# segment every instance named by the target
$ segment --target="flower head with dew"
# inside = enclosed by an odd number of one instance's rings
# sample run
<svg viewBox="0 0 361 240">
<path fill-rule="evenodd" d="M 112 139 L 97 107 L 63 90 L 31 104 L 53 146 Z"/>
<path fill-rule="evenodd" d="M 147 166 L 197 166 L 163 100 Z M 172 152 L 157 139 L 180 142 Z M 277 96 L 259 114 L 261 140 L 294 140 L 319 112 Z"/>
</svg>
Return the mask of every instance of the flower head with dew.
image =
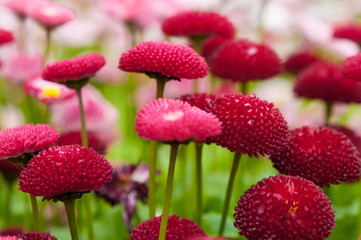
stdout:
<svg viewBox="0 0 361 240">
<path fill-rule="evenodd" d="M 332 209 L 330 200 L 319 187 L 312 182 L 299 177 L 278 175 L 267 178 L 260 181 L 245 192 L 238 202 L 234 214 L 235 221 L 234 226 L 241 231 L 239 234 L 244 236 L 248 239 L 272 239 L 287 240 L 291 239 L 296 240 L 322 240 L 332 234 L 329 231 L 335 227 L 335 214 Z"/>
</svg>

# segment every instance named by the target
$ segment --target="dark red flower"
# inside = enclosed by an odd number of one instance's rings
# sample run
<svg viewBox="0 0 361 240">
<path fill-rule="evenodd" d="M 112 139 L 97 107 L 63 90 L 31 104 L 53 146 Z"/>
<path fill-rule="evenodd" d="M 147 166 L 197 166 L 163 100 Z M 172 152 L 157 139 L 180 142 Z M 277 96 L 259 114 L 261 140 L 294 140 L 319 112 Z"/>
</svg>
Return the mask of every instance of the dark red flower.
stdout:
<svg viewBox="0 0 361 240">
<path fill-rule="evenodd" d="M 226 42 L 216 55 L 212 59 L 210 68 L 213 74 L 224 79 L 229 79 L 234 81 L 245 82 L 258 79 L 264 79 L 269 78 L 281 72 L 282 68 L 281 61 L 273 50 L 266 45 L 253 43 L 247 40 L 239 40 L 237 41 L 232 41 Z"/>
<path fill-rule="evenodd" d="M 334 64 L 325 62 L 318 62 L 300 72 L 296 80 L 294 91 L 298 96 L 314 99 L 319 99 L 323 100 L 328 103 L 337 102 L 345 102 L 347 103 L 352 102 L 361 103 L 361 84 L 356 82 L 352 79 L 343 76 L 340 71 L 340 67 Z"/>
<path fill-rule="evenodd" d="M 169 216 L 166 234 L 166 240 L 184 239 L 188 239 L 194 237 L 202 237 L 207 235 L 204 232 L 197 224 L 190 220 L 186 218 L 180 219 L 177 215 Z M 140 223 L 137 227 L 132 230 L 132 234 L 130 236 L 130 240 L 158 240 L 161 220 L 161 216 L 158 216 Z"/>
<path fill-rule="evenodd" d="M 200 142 L 211 136 L 217 136 L 221 131 L 221 123 L 212 113 L 208 113 L 185 102 L 178 100 L 160 98 L 148 104 L 143 108 L 138 111 L 135 122 L 137 134 L 143 138 L 166 142 L 172 142 L 176 141 L 178 142 L 195 141 Z"/>
<path fill-rule="evenodd" d="M 20 173 L 22 169 L 17 165 L 9 161 L 0 161 L 0 171 L 6 180 L 10 181 L 14 180 L 18 178 Z"/>
<path fill-rule="evenodd" d="M 250 156 L 256 156 L 276 153 L 286 147 L 289 134 L 287 123 L 284 119 L 279 111 L 273 104 L 258 98 L 253 94 L 245 96 L 238 94 L 235 94 L 217 98 L 212 105 L 212 111 L 219 119 L 222 123 L 222 133 L 216 137 L 212 137 L 211 141 L 233 152 L 237 151 Z"/>
<path fill-rule="evenodd" d="M 180 100 L 188 103 L 192 106 L 198 107 L 200 109 L 207 112 L 212 112 L 212 103 L 216 98 L 216 96 L 212 94 L 200 93 L 196 93 L 194 94 L 189 94 L 181 96 Z"/>
<path fill-rule="evenodd" d="M 238 202 L 238 206 L 236 206 L 234 217 L 235 219 L 234 226 L 240 230 L 240 234 L 251 240 L 266 239 L 289 240 L 322 240 L 332 234 L 328 231 L 335 228 L 335 214 L 331 207 L 331 203 L 329 199 L 318 186 L 309 181 L 299 177 L 278 175 L 267 178 L 260 181 L 245 192 Z"/>
<path fill-rule="evenodd" d="M 353 56 L 346 58 L 343 62 L 341 66 L 341 71 L 344 76 L 354 79 L 356 81 L 361 82 L 361 52 Z"/>
<path fill-rule="evenodd" d="M 352 23 L 347 23 L 336 25 L 333 31 L 333 36 L 337 38 L 342 38 L 351 40 L 359 44 L 361 44 L 361 24 L 350 22 Z"/>
<path fill-rule="evenodd" d="M 203 37 L 207 37 L 211 35 L 221 36 L 231 38 L 235 35 L 235 29 L 232 23 L 225 17 L 215 12 L 188 11 L 176 15 L 165 20 L 162 25 L 162 30 L 165 34 L 175 36 Z"/>
<path fill-rule="evenodd" d="M 30 161 L 26 169 L 21 172 L 19 180 L 19 189 L 34 196 L 40 196 L 46 198 L 51 198 L 70 193 L 83 193 L 98 189 L 111 178 L 112 168 L 108 161 L 101 155 L 95 152 L 93 149 L 78 145 L 69 145 L 67 146 L 53 147 L 41 152 Z"/>
<path fill-rule="evenodd" d="M 11 42 L 14 40 L 12 33 L 6 30 L 2 29 L 0 29 L 0 45 Z"/>
<path fill-rule="evenodd" d="M 217 53 L 220 48 L 229 41 L 232 41 L 228 38 L 220 37 L 212 37 L 205 41 L 202 45 L 201 54 L 206 60 L 208 64 L 211 64 L 211 62 L 213 58 Z"/>
<path fill-rule="evenodd" d="M 64 83 L 69 82 L 83 80 L 91 77 L 96 74 L 99 69 L 105 65 L 105 60 L 103 56 L 95 53 L 90 53 L 92 54 L 87 54 L 82 56 L 55 62 L 46 66 L 42 74 L 43 79 L 54 82 Z"/>
<path fill-rule="evenodd" d="M 0 240 L 22 240 L 22 239 L 15 236 L 0 236 Z"/>
<path fill-rule="evenodd" d="M 79 132 L 68 132 L 61 134 L 56 144 L 58 146 L 70 145 L 77 144 L 81 145 L 82 143 L 82 138 L 80 130 Z M 87 132 L 88 144 L 88 146 L 93 148 L 96 152 L 102 155 L 105 155 L 107 147 L 105 143 L 105 142 L 100 139 L 99 139 L 97 135 L 92 133 L 93 132 Z"/>
<path fill-rule="evenodd" d="M 322 187 L 332 184 L 339 184 L 340 181 L 345 182 L 351 182 L 356 181 L 360 178 L 361 172 L 361 160 L 359 152 L 352 143 L 345 135 L 330 128 L 318 128 L 302 127 L 291 131 L 291 138 L 288 144 L 288 148 L 271 156 L 274 167 L 284 174 L 296 176 L 300 176 L 309 180 Z"/>
<path fill-rule="evenodd" d="M 23 240 L 57 240 L 57 238 L 53 236 L 48 232 L 47 233 L 39 232 L 34 232 L 30 231 L 19 235 L 17 236 Z"/>
<path fill-rule="evenodd" d="M 307 67 L 314 63 L 322 60 L 313 53 L 308 51 L 300 51 L 289 56 L 287 60 L 284 63 L 284 67 L 285 71 L 286 71 L 296 74 Z"/>
<path fill-rule="evenodd" d="M 190 240 L 231 240 L 230 238 L 218 237 L 197 237 L 189 239 Z"/>
<path fill-rule="evenodd" d="M 52 146 L 56 142 L 59 137 L 59 133 L 51 126 L 46 124 L 39 124 L 35 125 L 31 124 L 27 124 L 18 127 L 7 129 L 0 131 L 0 160 L 4 160 L 12 158 L 16 158 L 24 154 L 32 154 L 36 153 L 41 150 L 46 149 Z"/>
<path fill-rule="evenodd" d="M 204 58 L 200 56 L 191 48 L 187 46 L 179 44 L 176 44 L 164 41 L 151 41 L 149 42 L 143 42 L 124 53 L 120 58 L 118 68 L 124 71 L 131 72 L 138 72 L 147 74 L 149 77 L 166 80 L 180 80 L 181 78 L 190 79 L 195 79 L 205 77 L 207 73 L 208 66 Z"/>
</svg>

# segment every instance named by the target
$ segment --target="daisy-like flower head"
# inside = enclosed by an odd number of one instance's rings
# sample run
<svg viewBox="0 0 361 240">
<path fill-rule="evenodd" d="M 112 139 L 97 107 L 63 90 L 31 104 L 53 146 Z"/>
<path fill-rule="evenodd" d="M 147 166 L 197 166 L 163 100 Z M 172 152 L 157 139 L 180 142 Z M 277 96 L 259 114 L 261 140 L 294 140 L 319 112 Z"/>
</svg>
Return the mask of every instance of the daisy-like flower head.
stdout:
<svg viewBox="0 0 361 240">
<path fill-rule="evenodd" d="M 0 234 L 0 236 L 17 236 L 23 233 L 23 228 L 21 227 L 8 227 L 1 229 Z"/>
<path fill-rule="evenodd" d="M 344 76 L 354 79 L 356 81 L 361 82 L 361 53 L 359 53 L 355 55 L 347 58 L 344 60 L 341 66 L 341 71 Z"/>
<path fill-rule="evenodd" d="M 225 44 L 212 59 L 210 68 L 213 74 L 219 77 L 232 80 L 232 81 L 245 82 L 258 79 L 267 79 L 281 72 L 282 68 L 281 61 L 273 50 L 264 44 L 258 44 L 245 40 L 239 40 L 237 41 L 230 41 Z"/>
<path fill-rule="evenodd" d="M 234 37 L 235 33 L 235 29 L 232 23 L 225 17 L 215 12 L 188 11 L 176 15 L 165 20 L 162 25 L 162 30 L 165 34 L 175 36 L 187 36 L 191 38 L 194 37 L 207 37 L 212 35 L 221 36 L 225 37 L 230 38 Z"/>
<path fill-rule="evenodd" d="M 305 240 L 323 240 L 332 234 L 328 231 L 335 227 L 335 214 L 331 207 L 329 199 L 318 186 L 308 180 L 298 177 L 278 175 L 267 178 L 260 181 L 245 192 L 238 202 L 238 206 L 236 206 L 234 216 L 235 220 L 234 225 L 237 229 L 241 230 L 240 235 L 244 235 L 248 239 L 252 239 Z"/>
<path fill-rule="evenodd" d="M 3 29 L 0 29 L 0 45 L 11 42 L 15 39 L 14 38 L 11 32 L 8 31 Z"/>
<path fill-rule="evenodd" d="M 12 181 L 18 178 L 20 173 L 22 169 L 17 165 L 9 161 L 0 161 L 0 171 L 4 177 L 7 181 Z"/>
<path fill-rule="evenodd" d="M 339 182 L 351 182 L 356 181 L 360 178 L 361 172 L 361 161 L 360 154 L 354 145 L 345 135 L 330 128 L 317 128 L 303 127 L 291 131 L 291 138 L 286 149 L 271 156 L 274 167 L 284 174 L 302 177 L 309 180 L 322 187 L 332 184 L 339 184 Z"/>
<path fill-rule="evenodd" d="M 216 99 L 216 95 L 212 94 L 200 93 L 195 93 L 193 94 L 188 94 L 181 96 L 180 100 L 188 103 L 192 106 L 198 107 L 200 109 L 207 112 L 212 112 L 212 102 Z"/>
<path fill-rule="evenodd" d="M 30 0 L 32 1 L 26 0 L 5 0 L 3 3 L 3 5 L 7 7 L 13 11 L 19 16 L 23 18 L 27 15 L 27 13 L 28 9 L 34 5 L 36 5 L 43 2 L 42 0 Z"/>
<path fill-rule="evenodd" d="M 40 232 L 28 231 L 30 232 L 25 232 L 22 234 L 21 234 L 17 236 L 24 240 L 57 240 L 57 238 L 53 236 L 48 232 L 46 233 Z"/>
<path fill-rule="evenodd" d="M 105 60 L 103 56 L 99 54 L 95 53 L 91 53 L 82 56 L 63 60 L 47 65 L 43 71 L 42 75 L 43 79 L 48 81 L 62 83 L 69 85 L 71 85 L 67 87 L 72 87 L 71 84 L 77 84 L 77 82 L 87 81 L 90 77 L 94 76 L 99 69 L 105 65 Z"/>
<path fill-rule="evenodd" d="M 213 58 L 217 53 L 219 49 L 221 49 L 224 44 L 228 44 L 226 43 L 230 41 L 233 41 L 228 38 L 220 37 L 212 37 L 205 41 L 202 45 L 201 54 L 206 60 L 208 64 L 211 64 L 211 62 Z"/>
<path fill-rule="evenodd" d="M 57 146 L 61 146 L 68 145 L 77 144 L 81 145 L 82 143 L 82 136 L 81 131 L 76 131 L 78 132 L 70 132 L 62 133 L 56 143 Z M 88 144 L 88 146 L 93 148 L 96 152 L 102 155 L 105 155 L 107 147 L 106 143 L 100 139 L 97 135 L 92 132 L 87 132 Z"/>
<path fill-rule="evenodd" d="M 233 94 L 217 98 L 212 105 L 212 111 L 222 123 L 222 133 L 216 137 L 212 137 L 211 141 L 233 152 L 235 151 L 254 156 L 276 153 L 286 147 L 289 136 L 289 132 L 287 123 L 279 111 L 273 104 L 258 98 L 253 94 L 245 96 L 241 94 Z"/>
<path fill-rule="evenodd" d="M 350 78 L 343 76 L 340 71 L 340 67 L 334 64 L 325 62 L 317 62 L 302 71 L 298 74 L 294 88 L 294 92 L 299 96 L 314 99 L 320 99 L 324 101 L 329 103 L 336 102 L 343 102 L 347 103 L 351 102 L 360 103 L 361 101 L 361 84 Z"/>
<path fill-rule="evenodd" d="M 68 198 L 79 198 L 82 194 L 99 188 L 111 178 L 112 168 L 109 162 L 101 155 L 96 152 L 91 148 L 78 145 L 69 145 L 67 146 L 53 147 L 41 152 L 30 161 L 26 169 L 21 172 L 19 180 L 19 189 L 34 196 L 40 196 L 46 199 L 61 200 Z"/>
<path fill-rule="evenodd" d="M 230 240 L 232 239 L 221 237 L 197 237 L 189 239 L 190 240 Z"/>
<path fill-rule="evenodd" d="M 29 9 L 27 12 L 27 15 L 46 27 L 50 28 L 54 28 L 58 26 L 62 25 L 72 20 L 75 16 L 72 10 L 56 4 L 47 2 L 37 4 Z"/>
<path fill-rule="evenodd" d="M 148 104 L 143 108 L 138 111 L 135 122 L 137 134 L 143 138 L 165 142 L 182 142 L 193 141 L 200 142 L 209 137 L 218 135 L 221 131 L 221 122 L 212 114 L 206 112 L 185 102 L 179 100 L 175 100 L 163 98 L 160 98 Z"/>
<path fill-rule="evenodd" d="M 166 240 L 183 239 L 188 239 L 194 237 L 205 237 L 206 235 L 202 229 L 198 225 L 192 221 L 186 218 L 181 219 L 177 215 L 169 216 L 166 233 Z M 137 227 L 133 229 L 129 239 L 133 240 L 158 240 L 161 221 L 161 216 L 158 216 L 140 223 Z"/>
<path fill-rule="evenodd" d="M 336 38 L 342 38 L 351 40 L 359 44 L 361 44 L 361 24 L 352 22 L 350 23 L 345 23 L 337 25 L 335 27 L 333 31 L 333 36 Z"/>
<path fill-rule="evenodd" d="M 59 133 L 51 126 L 46 124 L 28 124 L 13 128 L 11 128 L 0 131 L 0 160 L 15 160 L 15 159 L 19 160 L 29 161 L 32 156 L 41 150 L 46 149 L 52 146 L 56 142 L 59 137 Z"/>
<path fill-rule="evenodd" d="M 24 91 L 29 95 L 46 104 L 50 104 L 54 102 L 60 101 L 67 98 L 71 97 L 75 95 L 75 91 L 66 87 L 66 86 L 52 82 L 46 81 L 39 76 L 37 77 L 32 78 L 25 82 L 24 87 Z"/>
<path fill-rule="evenodd" d="M 307 67 L 316 62 L 322 60 L 313 53 L 309 51 L 301 51 L 293 54 L 288 57 L 284 63 L 284 67 L 285 71 L 286 71 L 296 74 Z"/>
<path fill-rule="evenodd" d="M 191 48 L 187 46 L 179 44 L 176 44 L 164 41 L 152 41 L 148 42 L 143 42 L 132 48 L 123 54 L 120 58 L 118 68 L 127 72 L 138 72 L 147 74 L 150 77 L 167 81 L 172 79 L 179 80 L 183 78 L 188 79 L 195 79 L 205 77 L 207 73 L 208 66 L 204 58 L 200 56 Z"/>
</svg>

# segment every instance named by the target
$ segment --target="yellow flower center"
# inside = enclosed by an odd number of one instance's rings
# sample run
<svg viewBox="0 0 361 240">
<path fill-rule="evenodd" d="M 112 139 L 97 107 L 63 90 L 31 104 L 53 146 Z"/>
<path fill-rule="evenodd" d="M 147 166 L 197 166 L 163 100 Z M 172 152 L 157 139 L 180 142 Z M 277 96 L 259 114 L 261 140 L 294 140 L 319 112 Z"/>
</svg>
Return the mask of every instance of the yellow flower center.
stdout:
<svg viewBox="0 0 361 240">
<path fill-rule="evenodd" d="M 43 88 L 42 91 L 44 97 L 47 98 L 59 98 L 60 96 L 60 89 L 50 88 Z"/>
<path fill-rule="evenodd" d="M 289 213 L 290 215 L 291 211 L 296 212 L 299 207 L 295 206 L 296 204 L 294 201 L 293 202 L 288 211 L 288 215 Z M 289 202 L 287 199 L 286 202 L 287 206 L 289 203 Z"/>
</svg>

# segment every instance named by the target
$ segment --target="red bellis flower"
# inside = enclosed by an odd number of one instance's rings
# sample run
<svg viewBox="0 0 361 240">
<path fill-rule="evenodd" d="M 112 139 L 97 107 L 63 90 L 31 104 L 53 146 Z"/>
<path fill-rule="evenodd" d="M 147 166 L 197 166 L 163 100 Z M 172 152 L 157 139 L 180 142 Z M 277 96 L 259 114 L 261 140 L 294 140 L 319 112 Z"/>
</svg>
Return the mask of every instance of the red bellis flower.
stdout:
<svg viewBox="0 0 361 240">
<path fill-rule="evenodd" d="M 188 239 L 194 237 L 205 237 L 206 235 L 202 229 L 198 225 L 192 221 L 186 218 L 181 219 L 177 215 L 169 216 L 167 228 L 166 233 L 166 240 L 184 239 Z M 137 227 L 133 229 L 129 239 L 134 240 L 158 240 L 161 221 L 161 216 L 156 217 L 140 223 Z"/>
<path fill-rule="evenodd" d="M 357 53 L 359 54 L 346 58 L 348 59 L 345 59 L 341 66 L 341 71 L 345 77 L 351 78 L 358 82 L 361 82 L 361 53 Z"/>
<path fill-rule="evenodd" d="M 35 125 L 31 124 L 27 124 L 18 127 L 7 129 L 0 131 L 0 160 L 4 160 L 12 158 L 16 158 L 24 154 L 34 154 L 41 150 L 46 149 L 52 146 L 56 142 L 59 137 L 59 133 L 51 126 L 46 124 L 39 124 Z"/>
<path fill-rule="evenodd" d="M 333 36 L 336 38 L 341 38 L 348 39 L 355 42 L 359 44 L 361 44 L 361 24 L 354 23 L 350 22 L 352 23 L 346 23 L 337 25 L 334 29 Z"/>
<path fill-rule="evenodd" d="M 311 52 L 307 51 L 300 51 L 289 56 L 287 60 L 284 63 L 284 67 L 285 71 L 286 71 L 296 74 L 300 72 L 302 70 L 314 63 L 318 61 L 321 61 L 321 59 Z"/>
<path fill-rule="evenodd" d="M 87 79 L 95 75 L 98 70 L 105 65 L 105 60 L 103 56 L 95 53 L 90 53 L 92 54 L 88 54 L 70 59 L 67 59 L 60 61 L 47 65 L 43 71 L 42 76 L 43 79 L 53 82 L 63 83 L 74 82 L 82 80 Z"/>
<path fill-rule="evenodd" d="M 335 214 L 331 207 L 329 199 L 318 186 L 309 181 L 299 177 L 278 175 L 266 178 L 254 185 L 242 195 L 236 207 L 234 216 L 235 220 L 234 225 L 237 229 L 241 230 L 240 234 L 251 240 L 266 239 L 289 240 L 323 240 L 332 234 L 328 231 L 335 227 Z"/>
<path fill-rule="evenodd" d="M 281 72 L 282 68 L 282 65 L 280 60 L 274 51 L 266 45 L 253 43 L 247 40 L 239 40 L 237 41 L 230 41 L 224 44 L 215 56 L 211 59 L 211 71 L 216 76 L 238 82 L 245 82 L 260 79 L 267 79 Z"/>
<path fill-rule="evenodd" d="M 49 233 L 37 232 L 30 231 L 19 235 L 17 236 L 23 240 L 57 240 L 57 238 L 53 236 Z"/>
<path fill-rule="evenodd" d="M 64 194 L 79 193 L 85 193 L 99 188 L 111 178 L 112 168 L 108 161 L 102 156 L 95 152 L 93 149 L 78 145 L 67 145 L 69 146 L 53 147 L 41 152 L 30 161 L 27 168 L 20 174 L 19 183 L 19 189 L 34 196 L 40 196 L 46 198 L 50 198 L 57 197 Z"/>
<path fill-rule="evenodd" d="M 328 103 L 339 102 L 343 102 L 348 103 L 352 102 L 359 103 L 361 102 L 361 85 L 354 80 L 350 78 L 343 76 L 340 71 L 340 67 L 334 64 L 325 62 L 318 62 L 313 64 L 299 73 L 297 77 L 296 82 L 294 88 L 294 92 L 299 96 L 314 99 L 320 99 Z"/>
<path fill-rule="evenodd" d="M 148 42 L 143 42 L 124 53 L 120 57 L 118 69 L 128 72 L 138 72 L 147 74 L 149 77 L 164 80 L 179 80 L 183 78 L 188 79 L 195 79 L 205 77 L 207 73 L 208 66 L 204 58 L 200 56 L 191 48 L 187 46 L 179 44 L 176 44 L 164 41 L 152 41 Z"/>
<path fill-rule="evenodd" d="M 143 138 L 166 142 L 171 142 L 175 141 L 179 142 L 194 141 L 200 142 L 211 136 L 217 136 L 221 131 L 221 122 L 212 114 L 206 112 L 185 102 L 179 100 L 175 100 L 163 98 L 160 98 L 148 104 L 143 108 L 138 111 L 135 122 L 137 134 Z"/>
<path fill-rule="evenodd" d="M 222 133 L 216 137 L 212 137 L 211 141 L 222 147 L 226 148 L 232 152 L 236 151 L 251 156 L 265 155 L 275 153 L 286 147 L 289 136 L 289 130 L 286 122 L 279 111 L 273 104 L 258 98 L 253 94 L 244 96 L 240 93 L 217 98 L 212 104 L 212 113 L 215 114 L 222 123 Z"/>
<path fill-rule="evenodd" d="M 286 149 L 271 156 L 274 167 L 284 174 L 303 177 L 313 182 L 321 187 L 328 186 L 331 184 L 339 184 L 340 181 L 347 182 L 357 181 L 360 177 L 361 173 L 361 159 L 358 151 L 351 141 L 345 135 L 330 128 L 317 128 L 303 127 L 291 131 L 291 138 Z"/>
<path fill-rule="evenodd" d="M 235 29 L 232 23 L 225 17 L 215 12 L 208 12 L 191 11 L 178 14 L 165 20 L 162 25 L 162 30 L 165 34 L 173 36 L 179 36 L 200 37 L 207 37 L 213 35 L 218 36 L 222 36 L 228 38 L 233 38 L 235 34 Z"/>
</svg>

